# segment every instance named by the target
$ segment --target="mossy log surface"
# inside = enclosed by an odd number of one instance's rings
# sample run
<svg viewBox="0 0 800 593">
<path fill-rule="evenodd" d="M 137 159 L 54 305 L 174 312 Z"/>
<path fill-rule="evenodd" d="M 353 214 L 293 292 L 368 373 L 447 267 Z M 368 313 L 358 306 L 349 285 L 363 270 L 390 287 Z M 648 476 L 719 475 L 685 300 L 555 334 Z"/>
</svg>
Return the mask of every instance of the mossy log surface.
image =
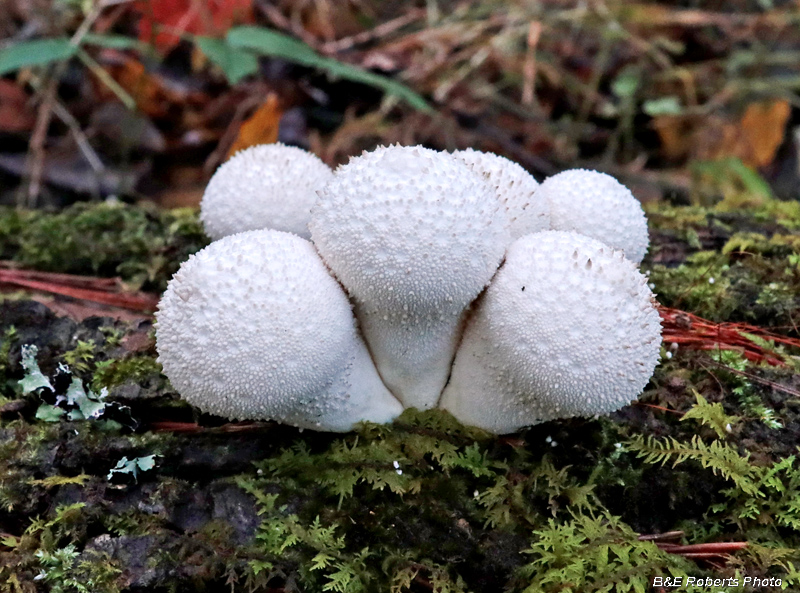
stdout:
<svg viewBox="0 0 800 593">
<path fill-rule="evenodd" d="M 785 590 L 800 590 L 800 460 L 800 352 L 791 342 L 800 338 L 800 206 L 763 200 L 707 207 L 649 206 L 652 246 L 644 265 L 662 304 L 715 322 L 750 324 L 765 332 L 743 331 L 755 350 L 721 349 L 707 336 L 701 350 L 665 342 L 663 360 L 639 401 L 610 416 L 549 422 L 510 436 L 495 437 L 461 426 L 445 413 L 407 411 L 394 426 L 366 426 L 349 435 L 320 434 L 268 423 L 231 423 L 200 413 L 180 400 L 156 364 L 152 320 L 119 321 L 99 315 L 78 321 L 58 315 L 23 292 L 3 294 L 0 314 L 0 593 L 159 591 L 533 592 L 650 591 L 654 577 L 739 578 L 727 591 L 745 591 L 743 577 L 780 579 Z M 194 212 L 104 204 L 75 206 L 57 214 L 0 210 L 0 257 L 30 269 L 120 278 L 132 288 L 158 293 L 183 260 L 206 243 Z M 675 546 L 730 542 L 718 552 Z M 685 582 L 680 591 L 710 591 Z"/>
</svg>

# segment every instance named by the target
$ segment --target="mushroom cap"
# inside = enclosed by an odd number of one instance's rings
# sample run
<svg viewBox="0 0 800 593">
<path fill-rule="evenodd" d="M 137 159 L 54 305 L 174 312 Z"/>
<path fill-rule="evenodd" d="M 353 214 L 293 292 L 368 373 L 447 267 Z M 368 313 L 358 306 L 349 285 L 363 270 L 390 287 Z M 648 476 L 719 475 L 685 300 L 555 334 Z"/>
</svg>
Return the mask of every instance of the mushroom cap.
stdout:
<svg viewBox="0 0 800 593">
<path fill-rule="evenodd" d="M 464 150 L 456 151 L 452 155 L 463 161 L 475 172 L 485 176 L 490 184 L 494 187 L 497 197 L 505 207 L 509 222 L 509 227 L 512 240 L 524 235 L 550 229 L 549 203 L 539 196 L 534 195 L 539 185 L 535 178 L 518 164 L 502 156 L 469 148 Z"/>
<path fill-rule="evenodd" d="M 452 155 L 420 147 L 389 146 L 358 156 L 337 170 L 332 179 L 321 191 L 309 224 L 314 242 L 322 257 L 353 298 L 364 335 L 384 382 L 405 405 L 423 408 L 435 406 L 448 374 L 458 337 L 461 315 L 469 303 L 480 293 L 496 271 L 509 241 L 506 215 L 489 184 Z"/>
<path fill-rule="evenodd" d="M 309 225 L 314 242 L 323 259 L 349 292 L 359 300 L 412 310 L 463 307 L 473 300 L 495 273 L 507 244 L 506 217 L 487 182 L 450 155 L 419 146 L 389 146 L 366 152 L 338 168 L 330 182 L 322 188 Z"/>
<path fill-rule="evenodd" d="M 157 350 L 166 375 L 183 398 L 205 411 L 232 419 L 273 419 L 296 426 L 331 431 L 349 430 L 358 421 L 390 422 L 403 408 L 382 384 L 355 325 L 350 303 L 338 283 L 332 278 L 309 242 L 292 234 L 269 230 L 260 230 L 231 235 L 209 245 L 185 262 L 170 282 L 157 312 Z"/>
<path fill-rule="evenodd" d="M 207 234 L 214 240 L 240 232 L 267 228 L 294 233 L 307 239 L 311 236 L 307 228 L 311 209 L 317 198 L 316 192 L 332 177 L 332 170 L 316 156 L 299 148 L 276 143 L 254 146 L 237 153 L 219 167 L 209 182 L 200 204 L 200 217 Z"/>
<path fill-rule="evenodd" d="M 439 404 L 463 422 L 500 434 L 551 419 L 607 413 L 629 404 L 645 387 L 659 359 L 661 336 L 660 318 L 645 276 L 622 253 L 586 236 L 570 232 L 549 231 L 521 237 L 510 246 L 506 260 L 480 300 L 466 328 L 454 362 L 451 378 Z"/>
<path fill-rule="evenodd" d="M 611 176 L 600 172 L 581 169 L 568 170 L 548 178 L 539 187 L 535 196 L 549 204 L 551 230 L 574 231 L 599 240 L 613 248 L 622 250 L 628 259 L 637 264 L 641 262 L 648 248 L 649 240 L 646 217 L 640 203 L 625 186 Z"/>
</svg>

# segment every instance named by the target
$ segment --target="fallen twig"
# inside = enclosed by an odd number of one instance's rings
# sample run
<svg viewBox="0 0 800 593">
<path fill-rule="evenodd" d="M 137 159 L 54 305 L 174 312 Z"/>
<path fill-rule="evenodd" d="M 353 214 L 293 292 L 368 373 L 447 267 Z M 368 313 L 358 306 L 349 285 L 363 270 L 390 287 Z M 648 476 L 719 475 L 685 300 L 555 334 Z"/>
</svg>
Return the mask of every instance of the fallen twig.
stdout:
<svg viewBox="0 0 800 593">
<path fill-rule="evenodd" d="M 534 91 L 536 74 L 536 52 L 542 32 L 542 24 L 538 21 L 532 21 L 529 26 L 527 41 L 527 47 L 523 69 L 523 86 L 521 102 L 524 105 L 529 107 L 533 105 L 535 97 Z"/>
<path fill-rule="evenodd" d="M 750 334 L 764 340 L 800 349 L 800 340 L 772 333 L 759 327 L 742 323 L 716 323 L 681 310 L 660 306 L 659 310 L 663 323 L 662 336 L 664 343 L 673 343 L 687 348 L 703 350 L 732 350 L 741 352 L 751 362 L 765 362 L 774 366 L 781 366 L 785 364 L 780 354 L 762 347 L 745 334 Z"/>
<path fill-rule="evenodd" d="M 18 270 L 0 269 L 0 285 L 4 284 L 38 291 L 45 292 L 117 307 L 139 311 L 155 311 L 159 298 L 155 295 L 144 293 L 126 293 L 113 291 L 117 286 L 115 279 L 110 279 L 116 283 L 113 288 L 107 285 L 100 288 L 81 288 L 63 278 L 68 275 L 56 274 L 49 277 L 47 273 L 37 271 L 35 275 L 40 279 L 33 279 L 30 272 Z M 87 282 L 86 277 L 73 277 L 79 282 Z M 97 279 L 101 285 L 109 279 Z"/>
<path fill-rule="evenodd" d="M 714 542 L 698 544 L 682 545 L 663 540 L 677 539 L 684 535 L 684 531 L 672 531 L 659 534 L 641 535 L 637 538 L 641 541 L 651 541 L 660 549 L 665 552 L 681 556 L 688 559 L 705 561 L 712 564 L 719 561 L 724 565 L 729 559 L 731 554 L 747 547 L 749 542 Z"/>
<path fill-rule="evenodd" d="M 656 534 L 641 535 L 637 538 L 641 541 L 656 541 L 663 540 L 680 538 L 684 535 L 684 531 L 676 530 L 677 531 L 672 531 Z"/>
<path fill-rule="evenodd" d="M 305 43 L 317 51 L 320 47 L 320 41 L 300 24 L 293 21 L 284 16 L 282 12 L 276 7 L 264 1 L 256 1 L 255 6 L 273 25 L 284 32 L 289 33 L 298 37 Z"/>
<path fill-rule="evenodd" d="M 634 405 L 643 406 L 653 408 L 661 411 L 682 415 L 686 413 L 680 411 L 671 409 L 664 407 L 646 403 L 635 400 L 631 403 Z"/>
<path fill-rule="evenodd" d="M 333 54 L 350 49 L 355 46 L 379 39 L 385 37 L 398 30 L 422 18 L 426 15 L 427 10 L 422 8 L 416 8 L 411 10 L 406 14 L 381 24 L 369 30 L 333 41 L 324 43 L 320 47 L 320 51 L 327 54 Z"/>
<path fill-rule="evenodd" d="M 20 194 L 18 201 L 19 206 L 31 208 L 35 207 L 40 192 L 46 155 L 45 146 L 47 135 L 53 113 L 53 108 L 56 102 L 59 79 L 63 71 L 63 65 L 59 65 L 52 72 L 42 93 L 42 99 L 37 112 L 37 116 L 34 129 L 31 136 L 26 165 L 26 174 L 28 181 L 26 192 Z"/>
<path fill-rule="evenodd" d="M 45 282 L 53 282 L 69 286 L 99 290 L 118 290 L 121 286 L 118 278 L 103 278 L 60 273 L 46 272 L 35 270 L 18 269 L 16 265 L 12 262 L 6 261 L 0 261 L 0 271 L 9 271 L 16 277 L 28 280 L 35 280 Z"/>
<path fill-rule="evenodd" d="M 204 427 L 194 423 L 190 423 L 170 421 L 158 421 L 150 424 L 150 429 L 157 432 L 167 432 L 189 434 L 214 432 L 231 433 L 248 432 L 263 429 L 271 425 L 269 423 L 261 422 L 247 422 L 229 423 L 216 427 Z"/>
<path fill-rule="evenodd" d="M 748 542 L 717 542 L 687 545 L 681 545 L 662 542 L 656 542 L 657 546 L 667 552 L 681 555 L 692 554 L 726 554 L 741 550 L 748 546 Z"/>
<path fill-rule="evenodd" d="M 791 388 L 769 380 L 760 377 L 751 373 L 737 369 L 721 363 L 712 359 L 710 362 L 716 366 L 729 372 L 743 376 L 751 380 L 768 386 L 776 390 L 795 396 L 800 397 L 800 391 Z"/>
</svg>

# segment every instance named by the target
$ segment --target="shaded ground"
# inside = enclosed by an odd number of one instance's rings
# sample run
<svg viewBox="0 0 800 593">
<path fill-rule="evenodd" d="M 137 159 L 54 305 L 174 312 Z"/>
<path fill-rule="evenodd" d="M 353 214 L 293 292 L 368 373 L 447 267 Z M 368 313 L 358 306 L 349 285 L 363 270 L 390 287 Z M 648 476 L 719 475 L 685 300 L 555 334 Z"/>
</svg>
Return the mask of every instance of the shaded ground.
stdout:
<svg viewBox="0 0 800 593">
<path fill-rule="evenodd" d="M 316 434 L 267 423 L 233 424 L 196 412 L 177 398 L 156 364 L 151 320 L 120 321 L 96 315 L 75 322 L 22 295 L 5 297 L 0 306 L 0 378 L 3 390 L 0 407 L 0 591 L 193 591 L 226 587 L 236 591 L 442 591 L 595 591 L 612 584 L 615 591 L 665 575 L 778 577 L 796 588 L 800 526 L 800 465 L 795 458 L 800 437 L 800 350 L 779 341 L 799 338 L 800 253 L 795 232 L 800 225 L 798 205 L 762 200 L 712 208 L 650 206 L 653 245 L 645 265 L 663 305 L 682 308 L 717 322 L 746 322 L 762 327 L 747 350 L 691 350 L 665 342 L 665 358 L 639 402 L 608 417 L 550 422 L 508 437 L 495 438 L 461 427 L 444 414 L 407 412 L 394 427 L 365 427 L 356 435 Z M 5 258 L 50 271 L 120 276 L 132 285 L 159 291 L 178 263 L 205 243 L 192 212 L 164 213 L 122 205 L 77 206 L 58 214 L 0 213 L 0 247 Z M 84 236 L 87 256 L 61 261 L 47 231 Z M 748 541 L 748 547 L 695 556 L 669 545 Z M 52 387 L 34 388 L 33 358 Z M 83 396 L 63 397 L 75 377 L 83 384 Z M 692 335 L 693 328 L 670 325 L 673 335 Z M 653 541 L 640 541 L 636 535 L 664 534 Z M 35 358 L 22 345 L 37 346 Z M 95 395 L 108 388 L 107 400 Z"/>
</svg>

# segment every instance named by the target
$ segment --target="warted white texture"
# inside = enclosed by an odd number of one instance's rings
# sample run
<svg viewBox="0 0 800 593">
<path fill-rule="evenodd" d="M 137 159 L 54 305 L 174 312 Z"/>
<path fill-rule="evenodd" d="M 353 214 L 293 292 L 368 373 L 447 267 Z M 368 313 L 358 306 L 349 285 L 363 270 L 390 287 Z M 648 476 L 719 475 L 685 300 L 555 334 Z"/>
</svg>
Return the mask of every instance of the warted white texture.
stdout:
<svg viewBox="0 0 800 593">
<path fill-rule="evenodd" d="M 638 265 L 644 257 L 649 244 L 647 221 L 641 205 L 627 188 L 614 178 L 604 173 L 580 169 L 564 171 L 547 179 L 536 190 L 536 197 L 549 205 L 551 230 L 574 231 L 599 240 L 613 248 L 622 250 L 627 258 Z"/>
<path fill-rule="evenodd" d="M 494 187 L 497 197 L 504 206 L 509 222 L 510 235 L 512 240 L 527 234 L 550 229 L 549 204 L 542 197 L 534 195 L 539 185 L 535 178 L 518 164 L 502 156 L 470 149 L 453 152 L 453 156 L 463 161 L 475 172 L 485 176 L 488 182 Z"/>
<path fill-rule="evenodd" d="M 208 235 L 214 240 L 240 232 L 267 228 L 294 233 L 307 239 L 311 236 L 307 227 L 312 206 L 317 198 L 316 192 L 333 176 L 330 168 L 314 155 L 299 148 L 276 143 L 256 146 L 240 151 L 219 167 L 210 181 L 202 197 L 200 218 Z"/>
<path fill-rule="evenodd" d="M 659 316 L 645 276 L 620 252 L 578 233 L 549 231 L 525 236 L 512 243 L 503 265 L 484 294 L 470 318 L 454 363 L 451 377 L 439 404 L 462 422 L 500 434 L 552 419 L 606 413 L 626 405 L 643 391 L 658 361 L 661 341 Z"/>
<path fill-rule="evenodd" d="M 390 422 L 403 408 L 383 385 L 357 330 L 349 301 L 338 283 L 332 278 L 309 242 L 289 233 L 263 230 L 235 234 L 213 243 L 187 260 L 170 282 L 157 312 L 157 350 L 166 375 L 185 400 L 205 411 L 232 419 L 272 419 L 299 427 L 332 431 L 349 431 L 357 421 Z"/>
<path fill-rule="evenodd" d="M 366 340 L 384 382 L 404 405 L 425 409 L 435 406 L 445 383 L 458 340 L 464 310 L 490 280 L 500 262 L 509 239 L 506 214 L 487 181 L 451 155 L 419 147 L 390 146 L 366 153 L 336 170 L 333 179 L 320 191 L 320 198 L 312 211 L 311 236 L 323 259 L 350 293 Z"/>
</svg>

